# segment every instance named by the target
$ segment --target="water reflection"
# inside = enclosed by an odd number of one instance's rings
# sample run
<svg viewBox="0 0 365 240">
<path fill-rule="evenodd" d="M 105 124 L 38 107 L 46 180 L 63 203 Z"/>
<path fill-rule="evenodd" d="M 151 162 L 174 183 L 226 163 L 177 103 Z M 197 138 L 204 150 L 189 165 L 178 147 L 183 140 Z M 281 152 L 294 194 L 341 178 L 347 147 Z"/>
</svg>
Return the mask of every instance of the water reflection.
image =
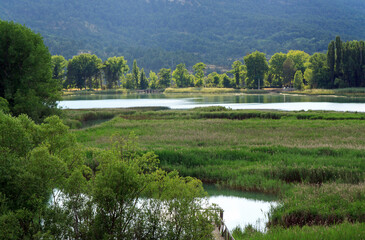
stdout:
<svg viewBox="0 0 365 240">
<path fill-rule="evenodd" d="M 168 107 L 172 109 L 189 109 L 197 107 L 212 106 L 223 106 L 235 109 L 271 109 L 292 111 L 307 110 L 351 111 L 365 112 L 365 98 L 354 98 L 327 96 L 301 96 L 295 95 L 273 94 L 251 95 L 215 95 L 186 97 L 178 97 L 169 95 L 157 94 L 124 95 L 118 94 L 110 94 L 106 95 L 98 94 L 93 95 L 77 96 L 65 96 L 63 101 L 59 103 L 59 107 L 73 109 L 98 108 L 116 108 L 139 107 L 154 107 L 159 106 L 164 107 Z"/>
<path fill-rule="evenodd" d="M 228 228 L 231 230 L 238 226 L 243 228 L 249 224 L 254 226 L 261 231 L 265 230 L 266 223 L 268 222 L 268 217 L 267 215 L 271 208 L 277 205 L 275 196 L 262 194 L 252 193 L 247 193 L 239 191 L 230 190 L 226 189 L 219 189 L 212 185 L 204 185 L 204 189 L 208 192 L 209 196 L 209 202 L 217 204 L 224 210 L 224 220 Z"/>
</svg>

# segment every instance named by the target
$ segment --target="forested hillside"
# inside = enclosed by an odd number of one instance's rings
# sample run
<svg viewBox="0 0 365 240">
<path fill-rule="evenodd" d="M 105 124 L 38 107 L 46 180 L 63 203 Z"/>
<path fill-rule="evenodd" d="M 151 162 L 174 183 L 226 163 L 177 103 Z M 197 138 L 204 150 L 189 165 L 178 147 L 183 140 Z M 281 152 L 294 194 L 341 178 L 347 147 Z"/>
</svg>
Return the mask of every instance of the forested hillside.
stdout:
<svg viewBox="0 0 365 240">
<path fill-rule="evenodd" d="M 270 55 L 281 51 L 286 52 L 291 49 L 303 50 L 310 54 L 327 50 L 328 42 L 337 35 L 341 35 L 343 40 L 356 40 L 365 39 L 365 2 L 360 0 L 233 0 L 106 0 L 52 0 L 1 0 L 0 9 L 0 18 L 4 20 L 12 20 L 23 24 L 42 34 L 52 54 L 60 54 L 68 58 L 81 52 L 95 53 L 104 60 L 111 56 L 124 56 L 130 65 L 134 58 L 148 69 L 157 69 L 174 66 L 183 61 L 188 67 L 200 61 L 221 66 L 230 66 L 233 60 L 241 58 L 248 53 L 258 50 Z"/>
</svg>

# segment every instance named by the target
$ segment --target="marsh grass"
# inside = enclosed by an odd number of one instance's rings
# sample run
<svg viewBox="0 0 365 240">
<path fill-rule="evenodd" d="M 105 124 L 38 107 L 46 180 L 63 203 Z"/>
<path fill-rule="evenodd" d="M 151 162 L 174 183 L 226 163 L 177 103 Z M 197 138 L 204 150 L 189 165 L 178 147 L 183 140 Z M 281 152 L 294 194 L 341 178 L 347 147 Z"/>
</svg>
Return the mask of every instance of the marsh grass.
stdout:
<svg viewBox="0 0 365 240">
<path fill-rule="evenodd" d="M 329 226 L 308 226 L 300 227 L 296 226 L 288 228 L 281 228 L 279 227 L 270 229 L 267 233 L 264 233 L 256 231 L 251 227 L 244 229 L 237 228 L 233 230 L 233 235 L 236 240 L 243 240 L 247 239 L 256 240 L 294 240 L 292 239 L 301 240 L 312 240 L 316 239 L 321 240 L 348 240 L 352 239 L 361 240 L 365 239 L 365 223 L 359 223 L 353 224 L 346 222 L 345 223 Z"/>
<path fill-rule="evenodd" d="M 365 206 L 364 202 L 365 198 L 365 183 L 355 184 L 346 184 L 331 183 L 327 184 L 313 186 L 307 185 L 299 185 L 286 192 L 282 205 L 272 210 L 269 225 L 274 226 L 290 227 L 296 225 L 300 226 L 309 225 L 331 225 L 341 223 L 347 221 L 352 223 L 357 222 L 365 223 Z"/>
</svg>

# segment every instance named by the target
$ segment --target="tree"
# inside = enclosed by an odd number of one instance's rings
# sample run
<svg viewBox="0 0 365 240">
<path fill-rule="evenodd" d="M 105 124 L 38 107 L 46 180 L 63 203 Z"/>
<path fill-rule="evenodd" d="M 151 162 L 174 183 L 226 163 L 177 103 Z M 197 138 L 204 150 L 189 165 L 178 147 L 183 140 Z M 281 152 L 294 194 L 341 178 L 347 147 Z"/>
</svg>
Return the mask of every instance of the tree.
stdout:
<svg viewBox="0 0 365 240">
<path fill-rule="evenodd" d="M 147 89 L 148 87 L 148 81 L 145 73 L 143 68 L 142 67 L 140 74 L 140 83 L 139 88 L 142 89 Z"/>
<path fill-rule="evenodd" d="M 295 68 L 293 60 L 291 58 L 287 58 L 284 62 L 283 67 L 283 84 L 287 86 L 292 86 L 292 81 L 294 77 L 294 75 L 297 69 Z"/>
<path fill-rule="evenodd" d="M 125 59 L 124 61 L 124 57 L 111 57 L 106 60 L 103 65 L 104 65 L 103 68 L 107 85 L 107 88 L 110 89 L 117 85 L 119 80 L 120 80 L 121 75 L 124 74 L 129 71 L 129 68 Z"/>
<path fill-rule="evenodd" d="M 102 60 L 95 55 L 87 54 L 82 54 L 75 56 L 68 62 L 67 73 L 67 87 L 76 87 L 80 89 L 88 87 L 91 89 L 92 88 L 99 85 L 97 79 L 100 73 L 102 66 Z"/>
<path fill-rule="evenodd" d="M 267 72 L 269 68 L 268 69 L 268 64 L 265 57 L 265 54 L 257 51 L 244 57 L 244 61 L 247 68 L 247 74 L 248 82 L 249 82 L 248 86 L 252 87 L 256 87 L 259 89 L 263 86 L 264 82 L 263 82 L 265 75 Z"/>
<path fill-rule="evenodd" d="M 235 61 L 232 65 L 232 72 L 234 76 L 235 82 L 235 87 L 238 88 L 239 88 L 240 84 L 242 64 L 242 62 L 237 60 L 238 61 Z"/>
<path fill-rule="evenodd" d="M 161 68 L 158 74 L 159 78 L 158 83 L 158 87 L 160 88 L 166 88 L 170 86 L 171 82 L 171 69 Z"/>
<path fill-rule="evenodd" d="M 334 84 L 335 74 L 335 62 L 336 64 L 335 57 L 335 42 L 333 41 L 332 40 L 328 46 L 327 57 L 327 66 L 329 70 L 330 82 L 331 80 L 332 85 Z"/>
<path fill-rule="evenodd" d="M 54 55 L 51 59 L 52 65 L 53 74 L 52 72 L 52 78 L 58 80 L 62 87 L 63 86 L 65 79 L 66 76 L 67 62 L 63 56 L 58 55 Z"/>
<path fill-rule="evenodd" d="M 343 44 L 340 38 L 340 36 L 336 36 L 335 44 L 336 52 L 335 72 L 335 77 L 337 78 L 341 78 L 343 73 L 342 60 L 343 62 Z"/>
<path fill-rule="evenodd" d="M 232 86 L 232 81 L 228 76 L 227 74 L 222 74 L 221 77 L 221 85 L 225 88 L 231 88 Z"/>
<path fill-rule="evenodd" d="M 136 88 L 136 90 L 139 86 L 139 74 L 140 76 L 138 65 L 137 67 L 137 62 L 138 61 L 134 60 L 132 70 L 132 76 L 134 84 L 134 88 Z"/>
<path fill-rule="evenodd" d="M 182 63 L 177 65 L 175 70 L 172 75 L 174 81 L 176 82 L 178 88 L 179 87 L 186 87 L 190 86 L 190 79 L 191 81 L 187 68 L 186 70 L 185 64 Z"/>
<path fill-rule="evenodd" d="M 287 53 L 287 57 L 293 60 L 294 66 L 296 70 L 298 70 L 302 71 L 303 74 L 307 66 L 308 68 L 310 55 L 304 52 L 304 51 L 295 50 L 291 50 Z"/>
<path fill-rule="evenodd" d="M 150 71 L 149 76 L 149 88 L 153 89 L 157 89 L 158 87 L 158 77 L 156 73 L 152 71 Z"/>
<path fill-rule="evenodd" d="M 303 79 L 303 75 L 301 71 L 299 70 L 295 73 L 294 80 L 294 88 L 299 89 L 297 90 L 302 90 L 304 87 Z"/>
<path fill-rule="evenodd" d="M 269 61 L 270 67 L 270 71 L 273 75 L 273 81 L 271 82 L 275 82 L 275 85 L 279 86 L 277 87 L 282 87 L 283 82 L 284 78 L 284 69 L 283 71 L 284 62 L 286 61 L 287 57 L 287 55 L 283 53 L 275 53 L 271 58 Z"/>
<path fill-rule="evenodd" d="M 61 98 L 61 90 L 59 82 L 52 78 L 51 60 L 51 56 L 40 35 L 34 33 L 27 27 L 11 22 L 0 21 L 0 97 L 7 100 L 10 111 L 16 116 L 25 113 L 33 119 L 38 122 L 42 120 L 47 116 L 58 113 L 57 103 Z"/>
<path fill-rule="evenodd" d="M 327 64 L 327 59 L 326 54 L 318 53 L 316 53 L 310 57 L 310 64 L 309 68 L 312 70 L 312 76 L 311 87 L 316 88 L 326 88 L 330 87 L 331 83 L 329 79 L 329 74 Z"/>
<path fill-rule="evenodd" d="M 129 72 L 126 76 L 126 82 L 124 87 L 127 89 L 134 89 L 135 87 L 135 82 L 133 78 L 133 75 L 130 73 Z"/>
<path fill-rule="evenodd" d="M 214 73 L 210 73 L 207 77 L 206 83 L 206 87 L 219 87 L 220 85 L 220 77 L 218 73 L 216 72 L 212 72 Z"/>
<path fill-rule="evenodd" d="M 194 85 L 197 87 L 202 87 L 204 84 L 204 70 L 206 69 L 206 65 L 203 63 L 202 62 L 195 64 L 193 67 L 195 74 L 195 80 Z"/>
</svg>

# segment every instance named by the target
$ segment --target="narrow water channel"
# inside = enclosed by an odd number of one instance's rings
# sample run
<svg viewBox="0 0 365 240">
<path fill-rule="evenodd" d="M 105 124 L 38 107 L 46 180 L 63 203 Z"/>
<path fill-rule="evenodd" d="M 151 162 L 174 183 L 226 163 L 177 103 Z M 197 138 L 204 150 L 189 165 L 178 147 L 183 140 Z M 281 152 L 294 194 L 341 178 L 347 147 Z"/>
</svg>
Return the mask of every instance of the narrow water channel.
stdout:
<svg viewBox="0 0 365 240">
<path fill-rule="evenodd" d="M 225 189 L 220 189 L 213 185 L 204 185 L 204 189 L 206 190 L 209 195 L 209 203 L 213 204 L 214 203 L 219 205 L 224 211 L 224 221 L 228 228 L 231 230 L 238 226 L 243 228 L 249 224 L 253 226 L 261 231 L 265 231 L 266 224 L 268 221 L 268 214 L 271 208 L 277 206 L 276 197 L 272 195 L 263 194 L 257 193 L 251 193 L 233 190 Z"/>
</svg>

